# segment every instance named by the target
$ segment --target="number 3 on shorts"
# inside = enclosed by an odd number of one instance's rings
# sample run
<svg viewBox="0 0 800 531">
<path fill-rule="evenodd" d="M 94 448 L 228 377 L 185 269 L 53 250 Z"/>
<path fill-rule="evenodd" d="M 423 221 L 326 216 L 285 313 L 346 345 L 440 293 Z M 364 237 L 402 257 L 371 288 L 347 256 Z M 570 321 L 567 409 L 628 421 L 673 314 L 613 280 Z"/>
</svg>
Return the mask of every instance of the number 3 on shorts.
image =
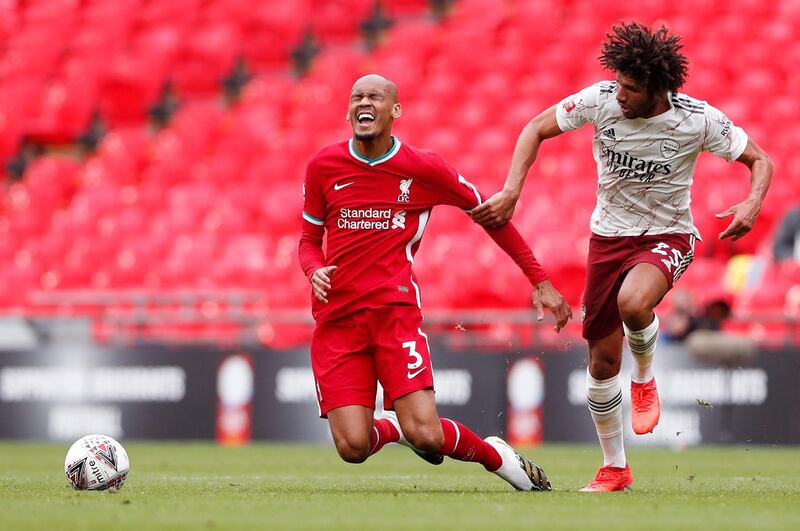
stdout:
<svg viewBox="0 0 800 531">
<path fill-rule="evenodd" d="M 423 360 L 421 354 L 418 353 L 416 349 L 416 340 L 414 341 L 409 341 L 402 343 L 402 348 L 408 349 L 409 353 L 408 353 L 410 360 L 407 366 L 409 370 L 414 370 L 421 366 Z"/>
<path fill-rule="evenodd" d="M 414 341 L 408 341 L 401 344 L 403 348 L 408 350 L 409 361 L 407 365 L 408 369 L 407 378 L 412 379 L 425 370 L 427 367 L 418 368 L 423 364 L 423 357 L 416 349 L 416 340 Z"/>
</svg>

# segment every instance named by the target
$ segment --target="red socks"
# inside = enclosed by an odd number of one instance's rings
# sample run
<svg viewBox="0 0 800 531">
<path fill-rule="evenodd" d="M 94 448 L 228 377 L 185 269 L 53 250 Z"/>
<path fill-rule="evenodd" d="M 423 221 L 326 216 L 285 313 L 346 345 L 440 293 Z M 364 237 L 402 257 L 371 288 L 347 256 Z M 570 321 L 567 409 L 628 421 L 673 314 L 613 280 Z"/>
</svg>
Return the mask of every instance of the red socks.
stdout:
<svg viewBox="0 0 800 531">
<path fill-rule="evenodd" d="M 440 418 L 445 440 L 440 454 L 462 461 L 479 462 L 489 471 L 494 471 L 500 468 L 502 459 L 496 450 L 468 428 L 460 423 L 447 418 Z"/>
<path fill-rule="evenodd" d="M 500 468 L 502 459 L 496 450 L 463 424 L 446 418 L 440 418 L 441 424 L 444 435 L 444 443 L 440 453 L 457 460 L 480 463 L 489 471 L 494 471 Z M 388 419 L 376 419 L 374 425 L 370 440 L 370 456 L 382 449 L 386 444 L 398 441 L 400 436 L 398 431 Z"/>
<path fill-rule="evenodd" d="M 374 425 L 370 440 L 370 456 L 376 453 L 385 445 L 392 442 L 397 442 L 399 439 L 399 432 L 389 420 L 385 419 L 374 419 Z"/>
</svg>

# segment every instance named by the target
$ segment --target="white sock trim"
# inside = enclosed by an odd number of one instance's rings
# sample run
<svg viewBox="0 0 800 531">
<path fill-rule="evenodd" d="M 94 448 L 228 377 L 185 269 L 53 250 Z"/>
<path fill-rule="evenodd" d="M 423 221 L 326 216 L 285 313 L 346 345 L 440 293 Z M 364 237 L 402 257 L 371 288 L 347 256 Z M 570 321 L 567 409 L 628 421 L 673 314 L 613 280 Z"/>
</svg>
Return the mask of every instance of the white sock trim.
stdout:
<svg viewBox="0 0 800 531">
<path fill-rule="evenodd" d="M 636 331 L 629 328 L 623 323 L 625 334 L 632 353 L 637 356 L 649 356 L 654 352 L 658 336 L 659 326 L 659 319 L 655 313 L 654 318 L 650 325 L 641 330 Z"/>
<path fill-rule="evenodd" d="M 659 319 L 655 313 L 654 318 L 650 325 L 642 330 L 636 331 L 630 330 L 623 322 L 629 347 L 633 357 L 634 365 L 631 372 L 631 377 L 632 381 L 639 384 L 648 382 L 652 380 L 654 376 L 651 368 L 653 357 L 657 345 L 659 326 Z"/>
<path fill-rule="evenodd" d="M 622 393 L 618 375 L 605 380 L 597 380 L 590 375 L 587 370 L 587 400 L 590 411 L 594 414 L 603 415 L 612 414 L 621 407 L 622 399 Z"/>
<path fill-rule="evenodd" d="M 407 441 L 400 426 L 400 424 L 395 411 L 385 410 L 380 418 L 388 420 L 395 428 L 399 434 L 399 438 L 396 442 L 401 445 L 406 446 L 411 448 L 412 446 Z"/>
<path fill-rule="evenodd" d="M 587 400 L 590 411 L 604 456 L 604 466 L 626 467 L 626 459 L 624 451 L 622 417 L 622 393 L 618 375 L 605 380 L 598 380 L 592 377 L 587 370 Z"/>
</svg>

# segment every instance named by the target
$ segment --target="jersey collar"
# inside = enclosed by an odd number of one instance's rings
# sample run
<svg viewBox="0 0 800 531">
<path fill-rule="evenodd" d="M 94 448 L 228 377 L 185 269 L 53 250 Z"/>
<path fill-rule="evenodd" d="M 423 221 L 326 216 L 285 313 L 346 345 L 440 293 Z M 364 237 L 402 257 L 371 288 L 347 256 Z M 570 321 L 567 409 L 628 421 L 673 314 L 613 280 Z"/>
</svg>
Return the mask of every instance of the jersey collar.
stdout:
<svg viewBox="0 0 800 531">
<path fill-rule="evenodd" d="M 355 148 L 354 141 L 352 138 L 348 140 L 349 151 L 352 157 L 357 160 L 372 166 L 388 161 L 397 154 L 401 146 L 401 141 L 394 136 L 392 136 L 392 145 L 387 153 L 373 159 L 368 158 L 359 153 Z"/>
<path fill-rule="evenodd" d="M 667 91 L 667 100 L 669 107 L 666 111 L 657 115 L 647 118 L 639 118 L 646 122 L 654 121 L 662 119 L 671 114 L 676 110 L 673 104 L 672 99 L 674 93 L 671 91 Z"/>
</svg>

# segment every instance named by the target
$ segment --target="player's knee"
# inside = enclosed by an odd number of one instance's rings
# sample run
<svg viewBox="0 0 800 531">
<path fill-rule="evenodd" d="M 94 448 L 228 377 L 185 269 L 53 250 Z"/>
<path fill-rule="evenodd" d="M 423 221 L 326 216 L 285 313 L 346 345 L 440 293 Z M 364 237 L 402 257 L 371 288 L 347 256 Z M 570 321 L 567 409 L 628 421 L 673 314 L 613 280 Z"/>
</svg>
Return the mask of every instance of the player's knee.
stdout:
<svg viewBox="0 0 800 531">
<path fill-rule="evenodd" d="M 611 356 L 594 356 L 589 362 L 589 372 L 592 377 L 598 380 L 603 380 L 614 377 L 620 372 L 621 364 L 621 360 Z"/>
<path fill-rule="evenodd" d="M 592 377 L 599 380 L 603 380 L 614 377 L 620 372 L 622 356 L 620 352 L 613 344 L 600 344 L 590 345 L 589 366 L 589 372 Z"/>
<path fill-rule="evenodd" d="M 437 422 L 435 423 L 416 423 L 409 427 L 403 427 L 404 434 L 409 443 L 420 450 L 431 453 L 439 453 L 444 443 L 444 435 L 441 428 L 441 424 Z"/>
<path fill-rule="evenodd" d="M 631 323 L 636 323 L 647 319 L 652 313 L 652 306 L 646 294 L 639 290 L 621 290 L 617 299 L 618 306 L 621 318 L 626 324 Z"/>
<path fill-rule="evenodd" d="M 354 464 L 363 463 L 369 455 L 369 442 L 356 441 L 343 438 L 335 441 L 336 448 L 339 455 L 343 461 Z"/>
</svg>

